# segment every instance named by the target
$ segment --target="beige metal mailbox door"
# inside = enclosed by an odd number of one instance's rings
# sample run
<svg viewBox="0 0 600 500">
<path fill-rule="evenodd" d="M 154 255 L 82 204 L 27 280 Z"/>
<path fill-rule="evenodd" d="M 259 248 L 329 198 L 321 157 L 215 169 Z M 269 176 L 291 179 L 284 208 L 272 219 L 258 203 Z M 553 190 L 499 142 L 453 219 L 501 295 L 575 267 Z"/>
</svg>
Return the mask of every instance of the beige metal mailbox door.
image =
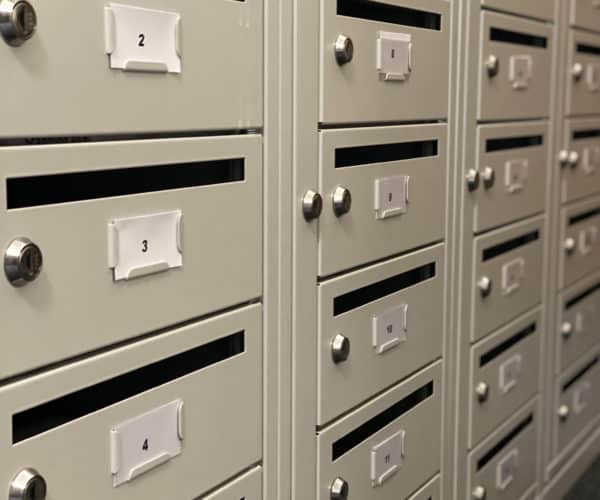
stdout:
<svg viewBox="0 0 600 500">
<path fill-rule="evenodd" d="M 551 63 L 551 27 L 546 24 L 491 12 L 483 12 L 481 24 L 480 83 L 478 118 L 483 121 L 528 118 L 540 118 L 548 115 L 550 97 Z"/>
<path fill-rule="evenodd" d="M 407 500 L 441 500 L 441 493 L 440 476 L 436 474 L 436 477 L 429 482 L 413 495 Z"/>
<path fill-rule="evenodd" d="M 7 137 L 140 133 L 254 128 L 262 125 L 263 21 L 263 2 L 258 0 L 240 1 L 214 0 L 136 0 L 130 3 L 93 0 L 77 2 L 62 0 L 53 2 L 31 0 L 37 13 L 38 25 L 34 35 L 17 48 L 0 42 L 0 57 L 3 66 L 4 86 L 12 96 L 4 101 L 3 113 L 11 118 L 0 123 L 0 136 Z"/>
<path fill-rule="evenodd" d="M 554 17 L 555 0 L 480 0 L 483 6 L 524 16 L 534 18 L 546 20 L 552 20 Z"/>
<path fill-rule="evenodd" d="M 441 119 L 448 115 L 448 99 L 450 32 L 450 4 L 444 0 L 343 0 L 337 1 L 321 0 L 322 29 L 321 34 L 320 121 L 324 123 L 354 123 Z"/>
<path fill-rule="evenodd" d="M 319 287 L 319 323 L 320 327 L 319 360 L 319 391 L 318 422 L 322 425 L 407 376 L 440 356 L 442 352 L 444 260 L 444 246 L 438 245 L 430 249 L 423 250 L 324 282 Z M 345 352 L 342 342 L 350 343 Z"/>
<path fill-rule="evenodd" d="M 600 31 L 600 4 L 595 0 L 570 0 L 570 22 L 572 26 L 587 29 L 593 31 Z"/>
<path fill-rule="evenodd" d="M 182 498 L 194 498 L 242 472 L 260 460 L 262 447 L 261 306 L 257 305 L 202 322 L 193 324 L 54 369 L 2 387 L 0 391 L 0 404 L 3 409 L 1 430 L 0 483 L 7 487 L 23 467 L 32 467 L 45 478 L 52 499 L 76 500 L 83 496 L 90 500 L 139 500 L 153 498 L 171 499 L 174 491 Z"/>
<path fill-rule="evenodd" d="M 326 131 L 320 133 L 321 162 L 320 175 L 320 190 L 324 199 L 324 209 L 319 221 L 319 275 L 326 276 L 369 262 L 443 239 L 445 219 L 447 166 L 445 125 L 419 125 L 412 126 Z M 345 204 L 344 196 L 351 196 L 350 205 Z"/>
<path fill-rule="evenodd" d="M 476 341 L 500 326 L 537 305 L 541 299 L 543 232 L 543 218 L 537 218 L 530 221 L 521 222 L 476 238 L 474 242 L 474 278 L 472 297 L 472 341 Z"/>
<path fill-rule="evenodd" d="M 473 347 L 471 354 L 471 394 L 470 431 L 469 444 L 473 447 L 523 405 L 538 393 L 539 354 L 541 319 L 541 313 L 538 309 L 519 318 Z"/>
<path fill-rule="evenodd" d="M 478 155 L 477 176 L 473 182 L 469 184 L 469 194 L 474 206 L 474 229 L 476 233 L 486 230 L 542 212 L 544 208 L 548 162 L 547 144 L 549 135 L 547 122 L 512 125 L 508 124 L 486 125 L 478 127 Z"/>
<path fill-rule="evenodd" d="M 231 482 L 208 496 L 199 497 L 197 500 L 262 500 L 262 467 L 257 467 Z"/>
<path fill-rule="evenodd" d="M 600 35 L 570 29 L 569 36 L 569 55 L 566 69 L 567 91 L 566 114 L 572 116 L 596 114 L 600 113 Z"/>
<path fill-rule="evenodd" d="M 261 244 L 262 183 L 261 138 L 250 136 L 237 137 L 116 142 L 64 146 L 12 147 L 0 149 L 0 160 L 3 164 L 0 203 L 4 210 L 0 239 L 7 253 L 3 264 L 17 281 L 0 280 L 0 299 L 4 308 L 4 341 L 13 347 L 0 355 L 0 376 L 4 377 L 105 346 L 256 298 L 261 294 Z M 43 265 L 36 281 L 27 282 L 39 268 L 37 253 L 17 253 L 21 239 L 26 237 L 41 249 Z M 14 262 L 20 254 L 19 267 Z"/>
<path fill-rule="evenodd" d="M 594 119 L 584 119 L 582 120 L 566 120 L 565 135 L 565 142 L 567 146 L 564 152 L 566 159 L 563 163 L 560 173 L 561 183 L 561 199 L 563 203 L 569 202 L 600 192 L 600 120 Z"/>
</svg>

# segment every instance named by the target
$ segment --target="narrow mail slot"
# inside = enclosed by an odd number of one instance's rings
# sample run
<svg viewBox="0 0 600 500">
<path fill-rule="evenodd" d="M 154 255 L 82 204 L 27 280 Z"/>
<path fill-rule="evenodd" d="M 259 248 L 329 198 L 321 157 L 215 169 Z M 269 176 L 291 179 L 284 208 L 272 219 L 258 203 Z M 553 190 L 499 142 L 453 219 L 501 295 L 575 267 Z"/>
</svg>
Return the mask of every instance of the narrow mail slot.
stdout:
<svg viewBox="0 0 600 500">
<path fill-rule="evenodd" d="M 584 212 L 569 218 L 568 224 L 573 225 L 585 220 L 592 218 L 598 215 L 600 215 L 600 207 Z"/>
<path fill-rule="evenodd" d="M 565 392 L 567 390 L 583 377 L 592 369 L 597 365 L 600 360 L 600 357 L 597 356 L 588 363 L 563 384 L 562 388 L 562 392 Z"/>
<path fill-rule="evenodd" d="M 245 351 L 245 332 L 241 331 L 168 358 L 137 369 L 15 414 L 12 418 L 12 439 L 15 444 L 112 405 L 240 354 Z"/>
<path fill-rule="evenodd" d="M 496 358 L 524 339 L 536 332 L 536 323 L 534 322 L 508 339 L 482 355 L 479 362 L 480 367 L 482 367 L 489 363 Z"/>
<path fill-rule="evenodd" d="M 497 151 L 531 147 L 539 146 L 543 145 L 544 141 L 543 136 L 539 135 L 534 136 L 526 136 L 518 137 L 500 138 L 488 139 L 486 142 L 486 152 L 492 152 Z"/>
<path fill-rule="evenodd" d="M 149 166 L 82 172 L 12 178 L 6 180 L 7 210 L 112 197 L 228 183 L 243 181 L 245 176 L 245 160 L 241 158 L 231 159 Z"/>
<path fill-rule="evenodd" d="M 512 239 L 491 247 L 484 249 L 482 253 L 482 260 L 485 261 L 492 259 L 510 251 L 538 240 L 539 238 L 539 232 L 537 230 Z"/>
<path fill-rule="evenodd" d="M 433 157 L 438 155 L 438 140 L 425 140 L 423 141 L 418 141 L 399 143 L 339 148 L 335 150 L 335 168 L 342 168 L 360 165 L 364 165 L 398 161 L 428 157 Z"/>
<path fill-rule="evenodd" d="M 548 42 L 546 37 L 539 36 L 492 27 L 490 30 L 490 40 L 498 42 L 515 44 L 536 47 L 543 48 L 547 48 L 547 44 Z"/>
<path fill-rule="evenodd" d="M 596 137 L 600 137 L 600 129 L 592 129 L 590 130 L 582 130 L 574 131 L 572 135 L 573 140 L 592 138 Z"/>
<path fill-rule="evenodd" d="M 577 44 L 576 49 L 577 52 L 580 53 L 590 54 L 600 56 L 600 47 L 586 44 Z"/>
<path fill-rule="evenodd" d="M 533 423 L 534 417 L 533 413 L 528 415 L 525 419 L 520 422 L 517 426 L 504 437 L 484 455 L 477 461 L 477 471 L 481 470 L 486 465 L 496 456 L 512 441 L 530 425 Z"/>
<path fill-rule="evenodd" d="M 347 293 L 334 298 L 333 307 L 333 315 L 337 316 L 394 293 L 432 278 L 436 276 L 436 264 L 433 262 L 411 270 Z"/>
<path fill-rule="evenodd" d="M 370 0 L 337 0 L 337 14 L 339 15 L 368 20 L 440 31 L 442 26 L 442 14 L 382 3 Z"/>
<path fill-rule="evenodd" d="M 432 381 L 413 392 L 401 400 L 372 418 L 336 441 L 332 445 L 332 461 L 338 459 L 353 448 L 373 435 L 390 423 L 409 411 L 416 406 L 430 397 L 434 394 L 434 382 Z"/>
<path fill-rule="evenodd" d="M 565 310 L 569 309 L 593 294 L 600 289 L 600 282 L 599 282 L 571 299 L 565 304 Z"/>
</svg>

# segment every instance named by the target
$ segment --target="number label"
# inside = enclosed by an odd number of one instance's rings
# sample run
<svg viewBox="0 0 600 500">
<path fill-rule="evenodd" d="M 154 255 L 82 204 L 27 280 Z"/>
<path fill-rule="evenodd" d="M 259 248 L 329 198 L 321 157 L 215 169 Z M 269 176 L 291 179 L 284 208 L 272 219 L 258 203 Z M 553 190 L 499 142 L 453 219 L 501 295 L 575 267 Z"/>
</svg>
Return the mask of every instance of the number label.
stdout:
<svg viewBox="0 0 600 500">
<path fill-rule="evenodd" d="M 146 438 L 143 443 L 142 448 L 143 451 L 148 451 L 149 447 L 148 439 Z"/>
<path fill-rule="evenodd" d="M 138 46 L 141 47 L 145 47 L 145 35 L 142 33 L 138 35 Z"/>
<path fill-rule="evenodd" d="M 147 253 L 149 248 L 148 244 L 148 240 L 143 240 L 142 243 L 142 253 Z"/>
</svg>

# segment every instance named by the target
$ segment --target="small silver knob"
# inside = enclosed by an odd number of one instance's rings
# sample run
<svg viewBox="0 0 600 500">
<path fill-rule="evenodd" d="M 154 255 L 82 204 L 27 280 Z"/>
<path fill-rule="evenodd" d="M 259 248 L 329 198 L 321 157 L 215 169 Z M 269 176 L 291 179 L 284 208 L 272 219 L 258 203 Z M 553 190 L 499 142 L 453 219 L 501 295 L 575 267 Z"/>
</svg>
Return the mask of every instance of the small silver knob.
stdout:
<svg viewBox="0 0 600 500">
<path fill-rule="evenodd" d="M 476 394 L 479 402 L 481 403 L 486 402 L 489 396 L 489 388 L 488 384 L 484 382 L 479 382 L 481 383 L 478 383 L 475 389 Z"/>
<path fill-rule="evenodd" d="M 568 157 L 568 162 L 569 166 L 574 167 L 578 165 L 580 158 L 580 154 L 576 151 L 570 151 Z"/>
<path fill-rule="evenodd" d="M 564 247 L 567 253 L 570 254 L 574 251 L 576 247 L 576 243 L 575 239 L 571 237 L 567 237 L 564 242 Z"/>
<path fill-rule="evenodd" d="M 310 221 L 316 219 L 321 215 L 323 207 L 323 202 L 322 198 L 320 194 L 312 190 L 308 190 L 305 194 L 302 201 L 302 205 L 303 215 L 306 221 Z"/>
<path fill-rule="evenodd" d="M 561 331 L 562 337 L 566 339 L 570 338 L 573 332 L 573 326 L 571 322 L 566 321 L 562 323 L 561 327 Z"/>
<path fill-rule="evenodd" d="M 478 170 L 474 169 L 469 169 L 466 174 L 466 179 L 468 188 L 471 192 L 477 189 L 479 185 L 480 181 L 480 175 Z"/>
<path fill-rule="evenodd" d="M 342 478 L 338 477 L 331 483 L 330 489 L 330 500 L 347 500 L 349 493 L 349 485 L 347 481 Z"/>
<path fill-rule="evenodd" d="M 492 167 L 486 166 L 483 170 L 481 174 L 481 177 L 483 181 L 484 187 L 487 189 L 491 188 L 494 185 L 495 181 L 495 171 Z"/>
<path fill-rule="evenodd" d="M 5 252 L 4 261 L 4 268 L 6 277 L 11 284 L 16 287 L 21 287 L 35 280 L 41 272 L 43 264 L 43 258 L 42 253 L 39 247 L 27 238 L 21 237 L 13 240 L 9 245 Z"/>
<path fill-rule="evenodd" d="M 584 71 L 584 67 L 582 63 L 577 62 L 575 63 L 574 63 L 572 67 L 571 72 L 572 75 L 575 80 L 580 80 L 583 75 Z"/>
<path fill-rule="evenodd" d="M 473 499 L 478 500 L 485 500 L 487 494 L 486 489 L 482 486 L 476 486 L 473 490 L 472 495 Z"/>
<path fill-rule="evenodd" d="M 0 0 L 0 32 L 6 43 L 12 46 L 19 46 L 32 37 L 35 32 L 37 24 L 37 16 L 34 7 L 26 0 Z"/>
<path fill-rule="evenodd" d="M 335 56 L 338 65 L 344 65 L 352 61 L 354 53 L 354 47 L 352 39 L 344 34 L 340 34 L 337 38 L 334 46 Z"/>
<path fill-rule="evenodd" d="M 558 158 L 561 165 L 567 165 L 569 161 L 569 156 L 570 152 L 568 150 L 564 149 L 560 151 L 559 154 Z"/>
<path fill-rule="evenodd" d="M 486 58 L 485 63 L 485 67 L 487 71 L 489 77 L 493 77 L 497 75 L 499 71 L 500 62 L 497 56 L 496 56 L 492 54 Z"/>
<path fill-rule="evenodd" d="M 347 360 L 350 354 L 350 340 L 342 334 L 336 334 L 331 342 L 331 353 L 332 359 L 335 364 L 341 363 Z"/>
<path fill-rule="evenodd" d="M 35 470 L 30 468 L 27 468 L 20 471 L 10 484 L 9 495 L 9 500 L 45 500 L 47 493 L 47 487 L 45 479 Z"/>
<path fill-rule="evenodd" d="M 350 191 L 346 188 L 339 186 L 334 190 L 332 197 L 333 205 L 333 210 L 336 217 L 340 217 L 346 214 L 350 211 L 352 204 L 352 199 Z"/>
<path fill-rule="evenodd" d="M 478 280 L 477 285 L 478 289 L 479 289 L 482 296 L 484 297 L 488 296 L 491 292 L 492 286 L 492 281 L 489 277 L 485 276 L 483 276 Z"/>
<path fill-rule="evenodd" d="M 561 405 L 558 410 L 557 414 L 562 422 L 566 421 L 568 419 L 570 411 L 569 407 L 566 405 Z"/>
</svg>

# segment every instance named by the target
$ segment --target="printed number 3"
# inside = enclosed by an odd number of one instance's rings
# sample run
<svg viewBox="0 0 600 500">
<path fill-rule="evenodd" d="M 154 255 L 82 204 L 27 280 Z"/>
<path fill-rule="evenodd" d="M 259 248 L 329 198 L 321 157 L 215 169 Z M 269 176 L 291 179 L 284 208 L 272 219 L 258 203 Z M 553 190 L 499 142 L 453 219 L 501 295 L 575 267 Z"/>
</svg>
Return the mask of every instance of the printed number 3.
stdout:
<svg viewBox="0 0 600 500">
<path fill-rule="evenodd" d="M 143 34 L 139 34 L 138 37 L 138 46 L 140 47 L 144 47 L 145 45 L 145 35 Z"/>
<path fill-rule="evenodd" d="M 148 251 L 148 240 L 143 240 L 142 243 L 142 251 L 143 253 L 147 253 Z"/>
</svg>

